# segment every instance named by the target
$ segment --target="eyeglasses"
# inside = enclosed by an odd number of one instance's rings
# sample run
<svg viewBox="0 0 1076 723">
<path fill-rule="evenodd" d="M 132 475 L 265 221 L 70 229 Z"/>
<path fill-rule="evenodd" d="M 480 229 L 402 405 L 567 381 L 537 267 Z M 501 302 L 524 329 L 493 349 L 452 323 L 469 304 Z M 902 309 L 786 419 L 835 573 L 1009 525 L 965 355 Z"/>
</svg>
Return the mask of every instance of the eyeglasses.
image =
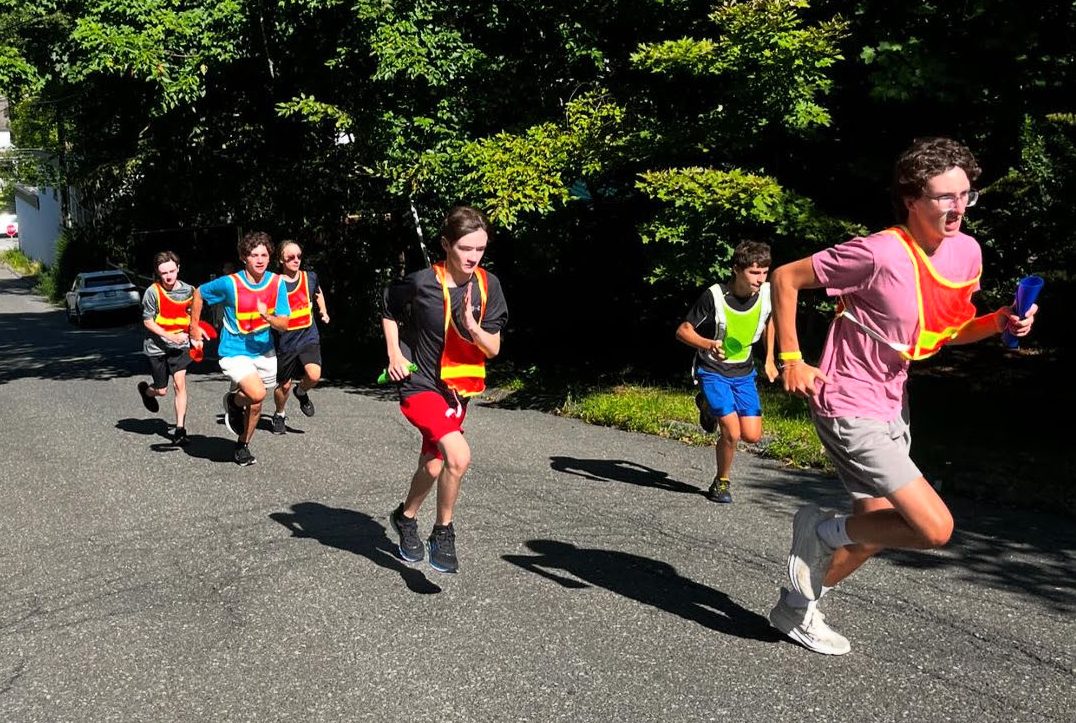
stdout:
<svg viewBox="0 0 1076 723">
<path fill-rule="evenodd" d="M 302 254 L 301 253 L 299 254 L 295 254 L 286 256 L 284 260 L 287 262 L 289 262 L 293 260 L 298 260 L 302 258 Z"/>
<path fill-rule="evenodd" d="M 969 190 L 960 194 L 944 194 L 936 196 L 927 196 L 925 197 L 935 202 L 943 210 L 947 211 L 955 209 L 962 202 L 965 208 L 975 206 L 979 197 L 979 192 L 976 190 Z"/>
</svg>

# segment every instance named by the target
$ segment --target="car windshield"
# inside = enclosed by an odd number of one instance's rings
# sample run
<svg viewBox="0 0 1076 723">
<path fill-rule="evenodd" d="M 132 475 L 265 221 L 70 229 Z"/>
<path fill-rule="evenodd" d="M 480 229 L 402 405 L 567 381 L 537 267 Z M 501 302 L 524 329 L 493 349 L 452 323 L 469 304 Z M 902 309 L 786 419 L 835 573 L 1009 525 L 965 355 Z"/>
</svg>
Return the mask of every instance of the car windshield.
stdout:
<svg viewBox="0 0 1076 723">
<path fill-rule="evenodd" d="M 102 276 L 86 277 L 84 280 L 84 288 L 93 288 L 116 285 L 129 285 L 128 279 L 123 274 L 113 274 Z"/>
</svg>

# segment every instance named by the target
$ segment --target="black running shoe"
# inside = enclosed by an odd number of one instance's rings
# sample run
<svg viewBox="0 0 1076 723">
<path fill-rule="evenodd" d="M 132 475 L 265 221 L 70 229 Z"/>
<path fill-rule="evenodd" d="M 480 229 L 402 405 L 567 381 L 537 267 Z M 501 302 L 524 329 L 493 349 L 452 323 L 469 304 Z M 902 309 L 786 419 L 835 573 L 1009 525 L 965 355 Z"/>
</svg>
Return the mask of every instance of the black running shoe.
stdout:
<svg viewBox="0 0 1076 723">
<path fill-rule="evenodd" d="M 428 540 L 430 565 L 437 571 L 449 573 L 454 573 L 458 571 L 458 562 L 455 545 L 455 536 L 453 526 L 451 522 L 447 526 L 435 525 Z"/>
<path fill-rule="evenodd" d="M 148 382 L 142 381 L 137 385 L 140 398 L 145 408 L 149 411 L 153 413 L 159 412 L 159 403 L 156 397 L 147 396 L 146 393 L 150 386 Z"/>
<path fill-rule="evenodd" d="M 307 392 L 301 392 L 300 385 L 296 385 L 293 392 L 300 405 L 300 409 L 305 416 L 310 417 L 314 416 L 315 412 L 315 408 Z"/>
<path fill-rule="evenodd" d="M 272 434 L 282 435 L 286 433 L 286 415 L 274 413 L 271 420 L 272 426 Z"/>
<path fill-rule="evenodd" d="M 390 523 L 400 539 L 398 550 L 399 557 L 406 562 L 420 562 L 424 556 L 424 546 L 418 534 L 418 527 L 416 519 L 406 517 L 403 513 L 403 504 L 401 503 L 390 515 Z"/>
<path fill-rule="evenodd" d="M 189 443 L 190 441 L 186 431 L 185 427 L 176 427 L 173 437 L 173 444 L 177 446 L 183 446 Z"/>
<path fill-rule="evenodd" d="M 231 434 L 238 436 L 244 431 L 245 414 L 243 409 L 234 400 L 234 392 L 229 392 L 224 395 L 223 401 L 224 411 L 224 425 Z"/>
<path fill-rule="evenodd" d="M 695 397 L 695 403 L 699 411 L 699 416 L 698 423 L 703 430 L 708 433 L 714 433 L 717 425 L 717 420 L 712 416 L 709 406 L 706 401 L 704 394 L 700 390 Z"/>
<path fill-rule="evenodd" d="M 245 444 L 236 444 L 234 455 L 234 460 L 237 465 L 242 466 L 248 466 L 256 463 L 256 459 L 249 449 L 249 447 Z"/>
<path fill-rule="evenodd" d="M 707 497 L 712 501 L 718 503 L 732 503 L 732 498 L 730 490 L 731 482 L 727 479 L 719 479 L 715 477 L 707 492 Z"/>
</svg>

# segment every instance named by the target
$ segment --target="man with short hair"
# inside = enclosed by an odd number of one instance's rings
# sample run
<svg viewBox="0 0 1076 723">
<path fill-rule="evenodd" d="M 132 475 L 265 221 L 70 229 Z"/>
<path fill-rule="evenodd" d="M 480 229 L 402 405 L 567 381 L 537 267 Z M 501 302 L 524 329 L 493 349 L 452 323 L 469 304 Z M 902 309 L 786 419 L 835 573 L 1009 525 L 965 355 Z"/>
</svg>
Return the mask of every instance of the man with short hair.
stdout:
<svg viewBox="0 0 1076 723">
<path fill-rule="evenodd" d="M 710 434 L 720 427 L 720 434 L 715 445 L 716 473 L 706 494 L 709 500 L 719 503 L 732 503 L 730 473 L 739 442 L 756 443 L 761 439 L 763 428 L 761 403 L 756 384 L 757 373 L 753 349 L 760 341 L 763 345 L 764 372 L 771 383 L 777 378 L 778 372 L 774 359 L 774 329 L 770 316 L 770 292 L 766 280 L 771 262 L 770 245 L 760 241 L 744 240 L 736 246 L 731 261 L 733 276 L 727 283 L 716 283 L 703 292 L 677 329 L 675 338 L 695 349 L 692 371 L 699 389 L 695 399 L 700 411 L 700 426 Z"/>
<path fill-rule="evenodd" d="M 204 305 L 223 304 L 224 314 L 218 349 L 220 367 L 231 383 L 229 392 L 224 395 L 224 425 L 237 439 L 234 454 L 234 462 L 243 467 L 257 462 L 248 445 L 258 422 L 264 398 L 276 384 L 277 361 L 270 329 L 284 332 L 287 328 L 290 309 L 283 279 L 267 269 L 274 250 L 269 234 L 259 231 L 245 234 L 238 243 L 238 254 L 246 266 L 240 272 L 217 278 L 200 286 L 194 291 L 190 330 L 192 344 L 199 348 L 203 342 L 203 333 L 199 325 Z"/>
<path fill-rule="evenodd" d="M 979 288 L 983 254 L 977 241 L 960 230 L 965 213 L 979 198 L 973 186 L 981 170 L 967 147 L 948 138 L 923 138 L 916 141 L 896 160 L 892 198 L 899 225 L 830 248 L 777 268 L 771 276 L 773 309 L 785 391 L 807 397 L 816 432 L 851 498 L 851 514 L 835 514 L 807 504 L 796 513 L 787 567 L 790 583 L 769 615 L 774 627 L 812 651 L 839 656 L 850 651 L 849 641 L 826 624 L 817 604 L 823 595 L 885 548 L 932 549 L 946 545 L 955 526 L 949 509 L 912 460 L 906 385 L 910 363 L 931 356 L 947 343 L 968 344 L 1008 331 L 1021 338 L 1031 330 L 1035 307 L 1022 320 L 1008 305 L 978 316 L 970 298 Z M 800 289 L 823 288 L 839 302 L 817 367 L 807 363 L 800 351 L 795 317 Z"/>
<path fill-rule="evenodd" d="M 143 325 L 146 331 L 143 348 L 149 362 L 152 376 L 152 384 L 142 380 L 137 386 L 141 402 L 148 411 L 156 413 L 160 410 L 159 399 L 167 395 L 168 379 L 173 381 L 176 422 L 173 441 L 177 446 L 189 443 L 185 425 L 187 402 L 186 370 L 192 362 L 189 350 L 190 309 L 195 288 L 179 279 L 179 258 L 173 251 L 161 251 L 153 259 L 155 282 L 143 293 Z"/>
</svg>

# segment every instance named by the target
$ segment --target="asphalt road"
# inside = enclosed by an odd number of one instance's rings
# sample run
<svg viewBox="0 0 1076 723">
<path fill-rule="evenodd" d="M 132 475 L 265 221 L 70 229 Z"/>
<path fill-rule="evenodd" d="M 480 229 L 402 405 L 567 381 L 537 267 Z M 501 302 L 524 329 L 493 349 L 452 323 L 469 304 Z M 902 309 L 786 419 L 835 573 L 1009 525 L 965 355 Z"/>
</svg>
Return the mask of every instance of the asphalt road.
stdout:
<svg viewBox="0 0 1076 723">
<path fill-rule="evenodd" d="M 943 552 L 886 554 L 834 591 L 823 604 L 830 623 L 852 640 L 852 653 L 837 659 L 814 654 L 775 635 L 765 620 L 783 581 L 792 514 L 805 501 L 842 506 L 836 481 L 739 455 L 732 505 L 714 505 L 701 495 L 712 473 L 712 451 L 536 412 L 475 403 L 465 426 L 475 454 L 456 513 L 461 572 L 453 576 L 396 561 L 386 515 L 400 501 L 418 448 L 418 437 L 383 390 L 333 384 L 330 358 L 326 385 L 312 393 L 318 415 L 307 419 L 292 408 L 286 437 L 259 431 L 251 444 L 259 464 L 237 468 L 219 414 L 225 379 L 207 360 L 192 375 L 188 449 L 169 447 L 170 400 L 156 416 L 141 408 L 134 385 L 147 375 L 135 324 L 79 329 L 0 267 L 0 662 L 0 720 L 7 721 L 885 721 L 1073 721 L 1076 717 L 1076 536 L 1070 520 L 952 501 L 959 531 Z M 432 512 L 425 509 L 420 526 L 428 533 Z"/>
</svg>

